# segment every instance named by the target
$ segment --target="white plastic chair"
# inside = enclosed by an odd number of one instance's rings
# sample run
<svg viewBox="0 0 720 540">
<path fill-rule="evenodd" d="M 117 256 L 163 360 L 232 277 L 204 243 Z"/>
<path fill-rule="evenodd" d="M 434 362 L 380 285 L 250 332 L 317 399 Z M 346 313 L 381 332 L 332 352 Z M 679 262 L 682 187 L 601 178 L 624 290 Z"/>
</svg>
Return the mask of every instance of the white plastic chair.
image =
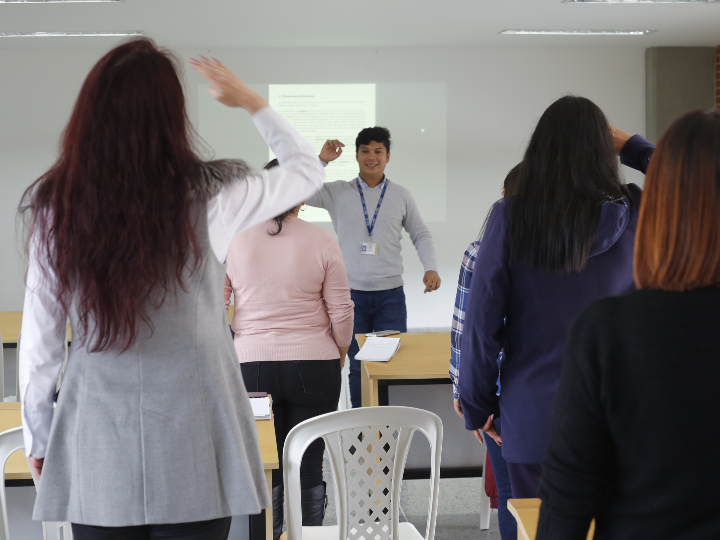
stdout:
<svg viewBox="0 0 720 540">
<path fill-rule="evenodd" d="M 2 478 L 0 485 L 0 518 L 2 521 L 2 527 L 0 527 L 0 540 L 10 540 L 8 523 L 7 504 L 7 497 L 4 478 L 5 467 L 8 459 L 15 451 L 22 450 L 24 453 L 24 444 L 22 431 L 22 427 L 17 427 L 0 433 L 0 459 Z M 73 540 L 71 523 L 43 522 L 43 534 L 44 540 Z M 38 482 L 33 473 L 33 480 L 36 487 Z"/>
<path fill-rule="evenodd" d="M 443 427 L 439 417 L 428 411 L 406 407 L 384 406 L 360 408 L 335 412 L 310 419 L 298 425 L 288 434 L 283 451 L 283 461 L 287 511 L 287 540 L 421 540 L 422 536 L 412 524 L 399 522 L 399 503 L 403 472 L 411 438 L 415 430 L 420 432 L 429 440 L 431 453 L 430 496 L 425 540 L 434 540 L 438 499 Z M 335 482 L 335 497 L 339 526 L 302 527 L 300 468 L 302 457 L 308 446 L 318 437 L 323 437 L 329 455 Z"/>
</svg>

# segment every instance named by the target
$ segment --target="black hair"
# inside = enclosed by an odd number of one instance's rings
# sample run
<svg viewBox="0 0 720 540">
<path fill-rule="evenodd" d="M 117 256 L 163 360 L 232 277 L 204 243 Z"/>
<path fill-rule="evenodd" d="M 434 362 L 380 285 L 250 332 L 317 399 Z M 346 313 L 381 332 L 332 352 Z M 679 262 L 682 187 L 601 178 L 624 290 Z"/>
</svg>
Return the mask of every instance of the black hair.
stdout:
<svg viewBox="0 0 720 540">
<path fill-rule="evenodd" d="M 509 264 L 521 264 L 536 269 L 553 272 L 566 272 L 581 271 L 585 266 L 596 237 L 603 202 L 618 201 L 628 194 L 627 187 L 622 183 L 615 148 L 607 119 L 599 107 L 585 97 L 565 96 L 552 104 L 542 115 L 528 145 L 519 173 L 516 197 L 506 247 L 506 253 Z"/>
<path fill-rule="evenodd" d="M 356 147 L 356 153 L 358 152 L 361 145 L 366 145 L 373 141 L 381 143 L 385 146 L 387 152 L 390 153 L 391 141 L 391 137 L 390 132 L 387 128 L 375 126 L 375 127 L 366 128 L 360 131 L 355 141 Z"/>
<path fill-rule="evenodd" d="M 521 162 L 511 169 L 508 173 L 503 183 L 503 198 L 510 197 L 516 193 L 517 189 L 517 185 L 520 169 L 523 163 Z M 496 201 L 487 213 L 480 232 L 478 238 L 479 240 L 483 236 L 490 216 L 494 206 L 498 201 Z"/>
<path fill-rule="evenodd" d="M 268 231 L 268 235 L 272 236 L 276 236 L 282 231 L 283 223 L 288 216 L 293 212 L 294 208 L 293 208 L 273 218 L 277 226 L 275 231 L 273 232 Z M 277 158 L 271 160 L 263 166 L 263 170 L 268 170 L 278 166 L 279 164 Z"/>
</svg>

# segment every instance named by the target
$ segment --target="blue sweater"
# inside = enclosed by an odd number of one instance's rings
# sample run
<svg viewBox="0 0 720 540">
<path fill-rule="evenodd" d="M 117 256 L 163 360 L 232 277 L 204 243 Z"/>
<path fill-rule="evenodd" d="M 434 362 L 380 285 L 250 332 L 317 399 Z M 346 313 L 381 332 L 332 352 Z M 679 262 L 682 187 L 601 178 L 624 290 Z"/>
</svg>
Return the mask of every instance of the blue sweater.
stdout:
<svg viewBox="0 0 720 540">
<path fill-rule="evenodd" d="M 510 270 L 504 260 L 504 244 L 507 225 L 512 214 L 513 198 L 500 201 L 492 211 L 477 257 L 478 263 L 472 278 L 465 318 L 459 377 L 460 397 L 467 429 L 478 429 L 485 424 L 490 413 L 503 418 L 503 455 L 507 461 L 517 463 L 541 463 L 548 443 L 551 419 L 568 331 L 573 321 L 588 304 L 599 298 L 622 294 L 635 289 L 632 270 L 635 232 L 638 216 L 640 189 L 630 184 L 633 202 L 626 200 L 624 205 L 609 203 L 603 205 L 596 241 L 586 267 L 582 272 L 569 274 L 551 273 L 517 267 Z M 639 135 L 634 135 L 621 151 L 621 163 L 645 173 L 655 147 Z M 495 359 L 504 347 L 505 353 L 502 375 L 503 394 L 498 398 L 494 385 L 500 370 Z"/>
<path fill-rule="evenodd" d="M 635 289 L 633 278 L 633 253 L 640 189 L 631 184 L 634 202 L 624 198 L 624 204 L 603 203 L 596 241 L 584 271 L 572 273 L 553 273 L 517 266 L 509 268 L 504 257 L 504 243 L 514 204 L 514 198 L 502 200 L 493 208 L 477 257 L 478 263 L 473 274 L 466 313 L 460 367 L 460 396 L 467 429 L 478 429 L 485 424 L 490 414 L 503 417 L 503 455 L 507 461 L 517 463 L 541 463 L 549 439 L 551 416 L 558 385 L 568 329 L 580 312 L 590 303 L 600 298 L 627 293 Z M 505 359 L 502 368 L 502 393 L 498 400 L 495 388 L 498 371 L 496 359 L 504 347 Z"/>
</svg>

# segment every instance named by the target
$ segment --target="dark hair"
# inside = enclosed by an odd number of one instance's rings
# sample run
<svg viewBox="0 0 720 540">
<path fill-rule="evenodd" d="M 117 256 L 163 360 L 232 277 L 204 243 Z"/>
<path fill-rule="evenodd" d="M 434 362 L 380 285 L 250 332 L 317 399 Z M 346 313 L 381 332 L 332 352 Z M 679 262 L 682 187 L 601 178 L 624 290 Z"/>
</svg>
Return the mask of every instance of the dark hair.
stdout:
<svg viewBox="0 0 720 540">
<path fill-rule="evenodd" d="M 194 187 L 191 172 L 201 164 L 193 149 L 193 132 L 186 113 L 184 95 L 175 58 L 144 37 L 116 46 L 97 62 L 85 80 L 61 140 L 59 157 L 55 164 L 23 193 L 19 211 L 33 237 L 33 253 L 46 260 L 57 278 L 59 303 L 66 312 L 73 303 L 79 318 L 79 328 L 72 328 L 84 345 L 93 339 L 92 352 L 118 347 L 125 351 L 137 340 L 140 320 L 152 327 L 148 311 L 148 302 L 155 308 L 161 306 L 167 293 L 183 287 L 183 273 L 194 270 L 202 254 L 194 228 L 196 219 L 190 204 Z M 30 235 L 25 249 L 31 249 Z"/>
<path fill-rule="evenodd" d="M 522 163 L 519 163 L 508 172 L 503 183 L 503 199 L 514 195 L 517 188 L 517 181 Z M 480 232 L 477 238 L 482 238 L 486 229 L 486 227 L 494 206 L 499 200 L 488 210 Z"/>
<path fill-rule="evenodd" d="M 268 235 L 275 236 L 279 234 L 282 230 L 283 226 L 283 222 L 291 215 L 295 208 L 293 208 L 273 218 L 276 224 L 276 230 L 272 232 L 268 230 Z M 276 157 L 267 163 L 263 166 L 263 170 L 268 170 L 278 166 L 279 163 Z"/>
<path fill-rule="evenodd" d="M 621 180 L 617 157 L 607 119 L 601 110 L 587 98 L 566 96 L 553 103 L 542 115 L 528 145 L 518 177 L 516 197 L 506 247 L 509 263 L 552 272 L 567 272 L 580 271 L 584 268 L 595 240 L 603 202 L 619 200 L 628 193 Z"/>
<path fill-rule="evenodd" d="M 686 291 L 720 284 L 720 110 L 690 112 L 675 122 L 661 138 L 648 167 L 636 236 L 634 263 L 635 280 L 638 288 L 653 288 L 678 291 Z"/>
<path fill-rule="evenodd" d="M 391 136 L 389 131 L 387 128 L 375 126 L 375 127 L 366 128 L 360 131 L 355 141 L 356 147 L 356 153 L 358 152 L 361 145 L 366 145 L 373 141 L 381 143 L 385 146 L 387 152 L 390 153 L 391 143 Z"/>
</svg>

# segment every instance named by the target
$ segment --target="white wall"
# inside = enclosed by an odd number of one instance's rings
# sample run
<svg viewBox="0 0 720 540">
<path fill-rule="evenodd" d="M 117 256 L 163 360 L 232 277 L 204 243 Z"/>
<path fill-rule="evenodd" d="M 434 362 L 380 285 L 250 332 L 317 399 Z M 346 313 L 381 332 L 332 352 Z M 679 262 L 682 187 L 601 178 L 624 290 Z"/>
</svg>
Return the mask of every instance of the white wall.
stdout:
<svg viewBox="0 0 720 540">
<path fill-rule="evenodd" d="M 423 296 L 422 269 L 409 239 L 404 240 L 405 284 L 410 328 L 450 327 L 459 262 L 468 243 L 475 239 L 490 205 L 500 196 L 502 182 L 508 170 L 518 162 L 537 119 L 550 102 L 567 93 L 581 94 L 595 101 L 607 114 L 611 122 L 631 132 L 642 133 L 644 122 L 644 50 L 640 48 L 612 49 L 573 48 L 545 49 L 504 48 L 500 49 L 264 49 L 180 51 L 185 59 L 194 53 L 216 56 L 251 83 L 446 82 L 448 95 L 447 202 L 447 222 L 428 224 L 435 238 L 442 289 Z M 60 133 L 66 122 L 85 74 L 103 51 L 0 51 L 0 302 L 0 310 L 21 310 L 23 299 L 23 267 L 15 243 L 15 213 L 22 191 L 53 162 Z M 197 90 L 200 80 L 195 73 L 187 73 L 187 87 L 191 118 L 196 119 Z M 412 189 L 412 179 L 394 177 L 391 163 L 386 172 L 395 181 Z M 643 177 L 626 171 L 627 180 L 637 181 Z"/>
</svg>

